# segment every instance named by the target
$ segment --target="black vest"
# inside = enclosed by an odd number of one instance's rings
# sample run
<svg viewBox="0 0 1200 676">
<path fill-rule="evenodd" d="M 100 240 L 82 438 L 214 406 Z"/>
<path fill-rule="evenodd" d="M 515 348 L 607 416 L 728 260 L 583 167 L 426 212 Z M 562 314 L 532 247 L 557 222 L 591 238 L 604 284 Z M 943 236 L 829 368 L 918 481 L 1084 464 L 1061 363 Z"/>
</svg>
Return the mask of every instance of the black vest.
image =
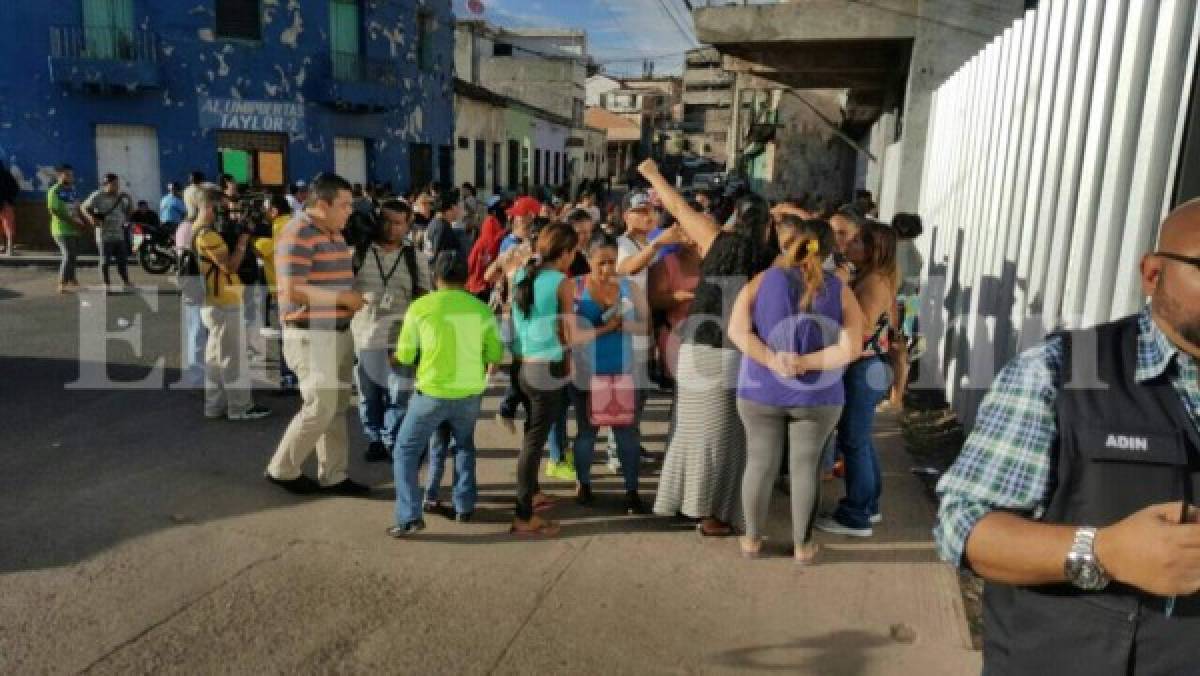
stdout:
<svg viewBox="0 0 1200 676">
<path fill-rule="evenodd" d="M 1089 330 L 1062 334 L 1066 348 L 1062 384 L 1058 388 L 1056 411 L 1058 436 L 1052 455 L 1050 501 L 1042 519 L 1045 523 L 1106 527 L 1149 505 L 1184 499 L 1193 504 L 1200 478 L 1200 435 L 1166 374 L 1145 383 L 1135 381 L 1138 323 L 1136 316 Z M 1010 676 L 1049 674 L 1054 676 L 1165 675 L 1200 674 L 1200 594 L 1178 599 L 1172 617 L 1165 617 L 1165 600 L 1115 582 L 1102 592 L 1085 592 L 1067 584 L 1022 588 L 988 582 L 984 596 L 984 674 Z M 1092 351 L 1097 355 L 1095 375 L 1106 387 L 1073 389 L 1073 374 L 1087 381 Z M 1072 350 L 1079 350 L 1079 371 L 1072 371 Z"/>
</svg>

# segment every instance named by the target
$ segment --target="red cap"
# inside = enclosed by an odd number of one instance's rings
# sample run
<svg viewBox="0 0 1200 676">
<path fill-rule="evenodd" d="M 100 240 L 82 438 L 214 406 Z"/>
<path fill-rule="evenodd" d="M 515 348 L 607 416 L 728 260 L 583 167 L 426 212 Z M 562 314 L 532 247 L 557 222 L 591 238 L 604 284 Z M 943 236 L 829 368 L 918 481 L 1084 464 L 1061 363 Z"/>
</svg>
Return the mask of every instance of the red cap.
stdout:
<svg viewBox="0 0 1200 676">
<path fill-rule="evenodd" d="M 539 215 L 541 210 L 541 205 L 535 198 L 526 196 L 516 200 L 512 206 L 507 211 L 508 215 L 512 217 L 535 217 Z"/>
</svg>

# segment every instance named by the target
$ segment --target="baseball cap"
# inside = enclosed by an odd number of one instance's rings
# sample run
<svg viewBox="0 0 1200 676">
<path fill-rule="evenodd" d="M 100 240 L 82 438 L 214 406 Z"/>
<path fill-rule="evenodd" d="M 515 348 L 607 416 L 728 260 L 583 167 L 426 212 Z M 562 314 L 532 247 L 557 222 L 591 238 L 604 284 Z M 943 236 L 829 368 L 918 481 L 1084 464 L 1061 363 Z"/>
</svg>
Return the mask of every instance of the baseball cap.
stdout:
<svg viewBox="0 0 1200 676">
<path fill-rule="evenodd" d="M 509 216 L 516 217 L 535 217 L 541 212 L 541 205 L 535 198 L 526 196 L 518 199 L 507 212 Z"/>
<path fill-rule="evenodd" d="M 653 206 L 649 195 L 644 192 L 636 191 L 630 193 L 625 200 L 625 209 L 626 211 L 644 208 L 650 208 Z"/>
</svg>

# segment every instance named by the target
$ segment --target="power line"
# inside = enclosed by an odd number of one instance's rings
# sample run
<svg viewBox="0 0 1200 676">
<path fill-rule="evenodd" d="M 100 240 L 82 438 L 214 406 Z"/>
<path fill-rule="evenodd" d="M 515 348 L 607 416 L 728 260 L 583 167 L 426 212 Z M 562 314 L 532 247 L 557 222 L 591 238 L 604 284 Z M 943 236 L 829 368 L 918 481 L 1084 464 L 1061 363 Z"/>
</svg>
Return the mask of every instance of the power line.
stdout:
<svg viewBox="0 0 1200 676">
<path fill-rule="evenodd" d="M 686 9 L 670 0 L 666 0 L 672 9 L 680 19 L 682 24 L 687 31 L 691 41 L 696 47 L 700 44 L 695 30 L 694 21 L 690 9 Z M 688 0 L 679 0 L 686 5 Z"/>
<path fill-rule="evenodd" d="M 662 12 L 681 34 L 686 42 L 694 46 L 698 44 L 676 16 L 670 10 L 670 5 L 668 0 L 657 0 L 657 5 Z"/>
<path fill-rule="evenodd" d="M 641 49 L 635 45 L 630 35 L 610 5 L 608 0 L 600 0 L 602 6 L 612 20 L 615 26 L 618 28 L 625 39 L 626 44 L 633 50 Z"/>
</svg>

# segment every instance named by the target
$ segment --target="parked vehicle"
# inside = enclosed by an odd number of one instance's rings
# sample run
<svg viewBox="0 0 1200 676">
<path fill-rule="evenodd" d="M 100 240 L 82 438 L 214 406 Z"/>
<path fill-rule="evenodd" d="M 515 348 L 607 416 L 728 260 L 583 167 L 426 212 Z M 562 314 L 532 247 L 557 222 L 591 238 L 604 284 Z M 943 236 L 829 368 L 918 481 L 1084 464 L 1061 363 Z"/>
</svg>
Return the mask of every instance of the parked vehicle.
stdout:
<svg viewBox="0 0 1200 676">
<path fill-rule="evenodd" d="M 131 224 L 133 249 L 142 268 L 150 274 L 165 274 L 174 268 L 178 263 L 177 256 L 174 245 L 174 230 L 160 225 L 140 224 Z"/>
</svg>

